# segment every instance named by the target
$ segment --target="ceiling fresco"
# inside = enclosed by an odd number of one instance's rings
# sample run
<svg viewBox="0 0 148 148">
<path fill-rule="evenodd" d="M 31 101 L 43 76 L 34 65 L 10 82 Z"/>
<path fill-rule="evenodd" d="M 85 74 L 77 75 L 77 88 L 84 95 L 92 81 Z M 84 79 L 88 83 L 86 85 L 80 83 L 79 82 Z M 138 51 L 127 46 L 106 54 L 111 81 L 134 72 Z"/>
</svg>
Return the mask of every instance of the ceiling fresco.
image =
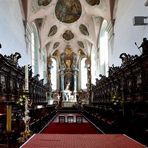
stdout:
<svg viewBox="0 0 148 148">
<path fill-rule="evenodd" d="M 82 56 L 86 56 L 86 54 L 82 51 L 84 50 L 80 49 L 78 50 L 79 56 L 84 57 Z"/>
<path fill-rule="evenodd" d="M 48 36 L 52 36 L 56 34 L 57 33 L 57 29 L 58 29 L 56 25 L 53 25 L 50 29 Z"/>
<path fill-rule="evenodd" d="M 68 41 L 69 40 L 73 39 L 74 38 L 74 34 L 69 30 L 66 30 L 63 35 L 63 38 Z"/>
<path fill-rule="evenodd" d="M 60 42 L 55 42 L 53 46 L 53 49 L 56 49 L 60 44 Z"/>
<path fill-rule="evenodd" d="M 79 0 L 58 0 L 58 1 L 55 8 L 55 13 L 58 20 L 65 23 L 72 23 L 76 21 L 80 18 L 82 11 L 82 9 L 81 4 Z"/>
<path fill-rule="evenodd" d="M 27 20 L 31 25 L 36 27 L 38 32 L 40 43 L 41 49 L 47 48 L 46 49 L 48 55 L 53 55 L 53 54 L 57 48 L 60 48 L 59 52 L 60 54 L 64 52 L 67 45 L 68 45 L 72 48 L 74 53 L 78 53 L 80 48 L 86 55 L 90 55 L 92 46 L 98 49 L 98 36 L 100 35 L 100 31 L 103 19 L 109 21 L 113 15 L 113 5 L 115 0 L 28 0 L 28 16 Z"/>
<path fill-rule="evenodd" d="M 48 6 L 46 5 L 50 4 L 51 0 L 38 0 L 38 5 L 41 6 Z"/>
<path fill-rule="evenodd" d="M 97 5 L 101 4 L 100 3 L 100 0 L 86 0 L 87 3 L 92 6 Z"/>
<path fill-rule="evenodd" d="M 89 33 L 86 26 L 83 24 L 82 23 L 79 27 L 80 31 L 83 35 L 89 36 Z"/>
<path fill-rule="evenodd" d="M 83 48 L 84 48 L 84 45 L 82 41 L 79 41 L 77 42 L 80 47 Z"/>
<path fill-rule="evenodd" d="M 43 21 L 43 19 L 41 18 L 39 18 L 35 20 L 36 26 L 37 24 L 37 28 L 41 28 Z"/>
<path fill-rule="evenodd" d="M 52 56 L 57 57 L 59 56 L 59 50 L 58 50 L 54 51 L 54 53 L 52 55 Z"/>
</svg>

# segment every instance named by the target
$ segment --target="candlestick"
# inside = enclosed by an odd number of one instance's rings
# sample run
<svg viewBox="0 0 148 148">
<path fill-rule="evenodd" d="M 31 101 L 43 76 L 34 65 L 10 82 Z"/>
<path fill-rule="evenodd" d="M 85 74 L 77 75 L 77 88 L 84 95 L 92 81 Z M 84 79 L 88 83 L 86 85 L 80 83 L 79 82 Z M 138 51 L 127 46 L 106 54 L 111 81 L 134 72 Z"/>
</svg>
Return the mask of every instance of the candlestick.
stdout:
<svg viewBox="0 0 148 148">
<path fill-rule="evenodd" d="M 29 116 L 29 110 L 28 106 L 29 104 L 28 99 L 29 95 L 28 92 L 24 92 L 25 98 L 25 107 L 24 105 L 25 108 L 24 115 L 23 119 L 25 124 L 25 131 L 21 133 L 21 137 L 19 139 L 18 137 L 18 142 L 21 143 L 23 143 L 29 139 L 32 134 L 32 133 L 29 128 L 30 123 L 30 119 L 31 119 Z"/>
<path fill-rule="evenodd" d="M 7 132 L 11 132 L 11 118 L 12 106 L 11 105 L 7 105 L 7 124 L 6 129 L 7 127 Z"/>
</svg>

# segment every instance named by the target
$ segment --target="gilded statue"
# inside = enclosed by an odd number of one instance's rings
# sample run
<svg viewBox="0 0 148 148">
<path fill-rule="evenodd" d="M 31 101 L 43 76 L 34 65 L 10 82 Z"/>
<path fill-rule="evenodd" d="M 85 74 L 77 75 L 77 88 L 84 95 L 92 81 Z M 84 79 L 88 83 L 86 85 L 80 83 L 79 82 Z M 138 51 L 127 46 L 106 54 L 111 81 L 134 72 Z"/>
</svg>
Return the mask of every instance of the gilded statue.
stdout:
<svg viewBox="0 0 148 148">
<path fill-rule="evenodd" d="M 66 48 L 65 51 L 65 64 L 68 69 L 72 68 L 71 67 L 73 58 L 72 57 L 73 53 L 72 55 L 72 49 L 70 48 Z"/>
</svg>

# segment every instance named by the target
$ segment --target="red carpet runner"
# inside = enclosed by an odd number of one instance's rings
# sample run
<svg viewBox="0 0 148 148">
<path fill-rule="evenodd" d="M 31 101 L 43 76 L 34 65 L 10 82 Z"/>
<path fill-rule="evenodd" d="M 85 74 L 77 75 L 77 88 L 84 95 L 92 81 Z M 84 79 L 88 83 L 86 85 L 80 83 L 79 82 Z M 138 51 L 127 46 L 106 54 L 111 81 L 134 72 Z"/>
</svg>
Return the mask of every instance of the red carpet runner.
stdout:
<svg viewBox="0 0 148 148">
<path fill-rule="evenodd" d="M 101 132 L 97 130 L 94 126 L 85 119 L 82 115 L 74 113 L 70 114 L 69 112 L 69 114 L 65 113 L 62 113 L 58 115 L 53 121 L 53 122 L 48 125 L 41 133 L 50 134 L 96 134 L 100 133 L 101 135 Z M 82 118 L 82 122 L 80 123 L 76 123 L 76 118 L 77 116 L 81 116 Z M 59 123 L 59 116 L 61 116 L 65 118 L 65 122 Z M 68 121 L 67 121 L 69 116 L 72 117 L 72 123 L 68 123 Z"/>
<path fill-rule="evenodd" d="M 81 124 L 73 123 L 52 123 L 48 125 L 42 132 L 44 135 L 44 133 L 49 134 L 95 134 L 99 133 L 99 131 L 98 133 L 95 127 L 94 127 L 89 123 L 79 123 Z"/>
<path fill-rule="evenodd" d="M 64 121 L 64 123 L 59 122 L 59 116 L 56 117 L 53 122 L 48 125 L 42 132 L 42 134 L 37 134 L 32 136 L 27 142 L 23 144 L 20 148 L 143 148 L 146 147 L 123 134 L 115 134 L 114 135 L 110 134 L 96 134 L 98 133 L 96 128 L 85 119 L 83 117 L 83 122 L 81 123 L 77 123 L 75 122 L 77 118 L 75 118 L 79 115 L 73 114 L 62 114 L 62 116 L 66 117 Z M 72 115 L 74 117 L 72 121 L 74 123 L 68 123 L 68 119 L 67 117 Z"/>
<path fill-rule="evenodd" d="M 115 135 L 97 134 L 93 134 L 87 135 L 89 134 L 84 135 L 76 134 L 70 135 L 72 134 L 39 134 L 35 135 L 28 141 L 22 146 L 19 148 L 147 148 L 141 144 L 136 142 L 128 137 L 124 135 L 119 134 Z"/>
</svg>

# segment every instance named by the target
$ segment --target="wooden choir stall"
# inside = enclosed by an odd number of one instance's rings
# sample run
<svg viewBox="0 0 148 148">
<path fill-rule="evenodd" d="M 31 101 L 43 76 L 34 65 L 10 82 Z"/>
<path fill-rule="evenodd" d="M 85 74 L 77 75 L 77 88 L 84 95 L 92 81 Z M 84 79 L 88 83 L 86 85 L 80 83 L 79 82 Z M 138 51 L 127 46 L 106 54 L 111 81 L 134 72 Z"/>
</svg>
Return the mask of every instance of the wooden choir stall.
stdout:
<svg viewBox="0 0 148 148">
<path fill-rule="evenodd" d="M 8 136 L 8 134 L 12 141 L 16 141 L 20 136 L 20 133 L 24 131 L 25 127 L 23 119 L 25 115 L 24 116 L 25 102 L 24 86 L 25 84 L 25 66 L 19 66 L 18 61 L 21 57 L 20 53 L 15 52 L 17 53 L 12 54 L 9 56 L 0 54 L 0 143 L 7 143 Z M 39 75 L 32 76 L 32 70 L 31 66 L 28 66 L 28 74 L 29 80 L 28 84 L 29 88 L 28 92 L 29 110 L 30 121 L 29 125 L 32 132 L 39 132 L 45 125 L 55 113 L 55 107 L 54 105 L 48 106 L 47 103 L 48 103 L 47 96 L 48 94 L 51 90 L 50 84 L 45 84 L 43 83 L 43 79 L 39 81 Z M 50 117 L 47 115 L 51 115 Z"/>
</svg>

